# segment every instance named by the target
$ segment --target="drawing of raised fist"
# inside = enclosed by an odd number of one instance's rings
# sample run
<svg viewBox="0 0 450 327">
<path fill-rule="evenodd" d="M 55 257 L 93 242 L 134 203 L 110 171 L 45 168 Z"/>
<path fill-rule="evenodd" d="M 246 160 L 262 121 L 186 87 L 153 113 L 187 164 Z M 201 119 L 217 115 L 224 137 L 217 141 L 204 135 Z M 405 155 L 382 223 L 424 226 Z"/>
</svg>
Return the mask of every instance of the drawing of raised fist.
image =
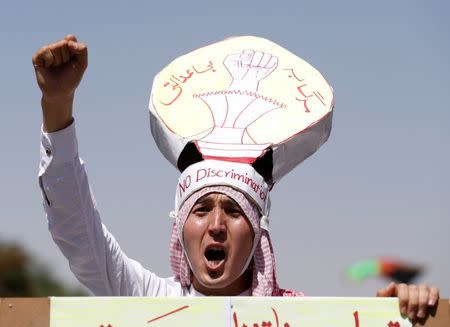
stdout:
<svg viewBox="0 0 450 327">
<path fill-rule="evenodd" d="M 224 64 L 233 79 L 229 89 L 238 90 L 246 90 L 256 92 L 258 88 L 258 83 L 273 72 L 276 68 L 278 64 L 278 58 L 268 53 L 248 49 L 243 51 L 239 54 L 232 54 L 226 57 L 224 61 Z"/>
</svg>

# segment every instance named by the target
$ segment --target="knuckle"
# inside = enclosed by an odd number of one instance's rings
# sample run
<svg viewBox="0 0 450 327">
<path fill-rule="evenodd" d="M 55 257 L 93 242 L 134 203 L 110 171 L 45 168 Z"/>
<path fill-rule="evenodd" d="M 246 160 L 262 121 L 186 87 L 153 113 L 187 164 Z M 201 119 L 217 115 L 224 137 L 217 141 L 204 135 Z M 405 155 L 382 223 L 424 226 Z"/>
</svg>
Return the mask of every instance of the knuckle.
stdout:
<svg viewBox="0 0 450 327">
<path fill-rule="evenodd" d="M 59 41 L 58 41 L 49 45 L 49 47 L 52 51 L 56 50 L 60 48 L 65 44 L 62 42 L 65 42 L 61 40 Z"/>
<path fill-rule="evenodd" d="M 409 291 L 417 292 L 419 288 L 418 287 L 417 285 L 413 284 L 411 285 L 409 285 Z"/>
<path fill-rule="evenodd" d="M 42 47 L 37 51 L 36 56 L 37 57 L 43 56 L 48 50 L 48 46 L 44 46 Z"/>
<path fill-rule="evenodd" d="M 403 283 L 401 283 L 397 285 L 397 288 L 402 291 L 404 291 L 408 290 L 408 285 Z"/>
</svg>

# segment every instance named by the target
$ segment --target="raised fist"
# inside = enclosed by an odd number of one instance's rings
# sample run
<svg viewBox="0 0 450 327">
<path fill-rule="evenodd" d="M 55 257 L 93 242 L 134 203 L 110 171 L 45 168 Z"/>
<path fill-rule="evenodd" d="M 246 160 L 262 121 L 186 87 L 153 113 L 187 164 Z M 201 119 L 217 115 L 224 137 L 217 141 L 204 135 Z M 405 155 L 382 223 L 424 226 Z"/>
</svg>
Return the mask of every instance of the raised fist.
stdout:
<svg viewBox="0 0 450 327">
<path fill-rule="evenodd" d="M 258 88 L 258 83 L 274 71 L 278 64 L 278 58 L 270 54 L 252 50 L 245 50 L 238 54 L 232 54 L 226 57 L 224 64 L 233 79 L 230 89 L 238 89 L 256 92 Z"/>
<path fill-rule="evenodd" d="M 43 47 L 36 52 L 32 59 L 33 65 L 35 69 L 36 77 L 39 86 L 44 96 L 49 98 L 73 96 L 75 90 L 79 84 L 86 69 L 88 64 L 87 47 L 85 44 L 78 42 L 74 35 L 67 35 L 64 39 Z"/>
<path fill-rule="evenodd" d="M 78 42 L 74 35 L 68 35 L 64 39 L 43 47 L 36 52 L 32 59 L 32 61 L 35 71 L 37 82 L 42 92 L 42 98 L 41 103 L 43 115 L 43 129 L 47 132 L 54 132 L 65 128 L 73 122 L 72 110 L 75 91 L 81 80 L 88 64 L 87 48 L 85 44 Z"/>
</svg>

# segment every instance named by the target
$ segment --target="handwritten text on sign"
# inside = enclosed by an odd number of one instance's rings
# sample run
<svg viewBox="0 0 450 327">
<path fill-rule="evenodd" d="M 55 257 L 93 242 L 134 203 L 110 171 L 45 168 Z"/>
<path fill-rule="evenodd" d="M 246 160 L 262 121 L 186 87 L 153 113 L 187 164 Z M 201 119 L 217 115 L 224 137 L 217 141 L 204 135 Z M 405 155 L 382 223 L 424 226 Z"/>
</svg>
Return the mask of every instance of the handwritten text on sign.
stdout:
<svg viewBox="0 0 450 327">
<path fill-rule="evenodd" d="M 410 322 L 399 315 L 397 299 L 355 298 L 260 298 L 238 297 L 190 298 L 135 298 L 116 297 L 112 298 L 51 298 L 50 327 L 107 327 L 170 326 L 197 327 L 201 326 L 252 327 L 292 327 L 296 326 L 307 327 L 329 326 L 338 327 L 402 327 L 411 326 Z"/>
</svg>

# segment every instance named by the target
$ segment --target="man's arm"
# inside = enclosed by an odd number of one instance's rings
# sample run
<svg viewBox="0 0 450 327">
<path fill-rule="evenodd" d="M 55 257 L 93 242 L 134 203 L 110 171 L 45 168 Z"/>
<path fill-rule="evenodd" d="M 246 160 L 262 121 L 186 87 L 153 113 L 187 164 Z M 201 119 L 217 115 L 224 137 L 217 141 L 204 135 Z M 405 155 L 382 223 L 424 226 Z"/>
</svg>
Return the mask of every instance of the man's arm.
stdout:
<svg viewBox="0 0 450 327">
<path fill-rule="evenodd" d="M 32 61 L 35 68 L 37 81 L 42 93 L 43 132 L 41 142 L 41 157 L 39 175 L 39 181 L 44 199 L 44 207 L 48 221 L 49 229 L 55 242 L 69 261 L 70 267 L 78 279 L 96 295 L 155 295 L 160 292 L 164 295 L 164 282 L 152 273 L 145 269 L 137 262 L 128 258 L 122 251 L 114 238 L 102 223 L 90 189 L 84 165 L 78 154 L 78 147 L 72 113 L 75 90 L 79 84 L 87 67 L 88 58 L 86 45 L 77 41 L 76 36 L 68 35 L 64 39 L 41 48 L 33 57 Z"/>
<path fill-rule="evenodd" d="M 89 185 L 88 177 L 83 162 L 79 157 L 75 131 L 75 122 L 65 129 L 52 133 L 42 133 L 42 141 L 39 180 L 44 198 L 43 204 L 48 222 L 48 227 L 54 241 L 69 262 L 70 268 L 80 282 L 98 296 L 138 296 L 153 295 L 155 286 L 160 284 L 160 279 L 124 254 L 116 240 L 102 223 L 98 209 Z"/>
</svg>

